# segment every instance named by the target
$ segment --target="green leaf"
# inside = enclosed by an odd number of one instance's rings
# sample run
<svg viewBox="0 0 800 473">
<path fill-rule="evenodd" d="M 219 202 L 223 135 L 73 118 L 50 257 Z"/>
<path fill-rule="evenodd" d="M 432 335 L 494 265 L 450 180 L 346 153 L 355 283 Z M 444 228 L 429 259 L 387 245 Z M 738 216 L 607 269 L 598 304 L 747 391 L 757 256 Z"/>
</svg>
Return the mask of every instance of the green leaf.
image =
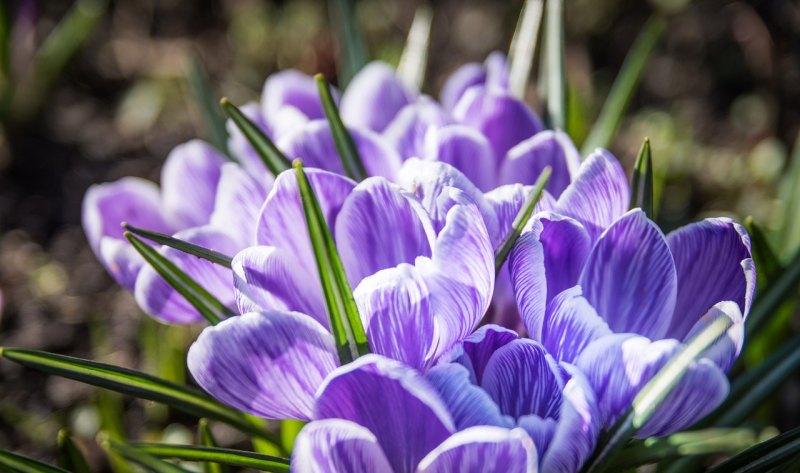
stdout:
<svg viewBox="0 0 800 473">
<path fill-rule="evenodd" d="M 198 421 L 198 436 L 201 445 L 205 447 L 217 447 L 217 443 L 209 426 L 208 419 L 203 418 Z M 206 461 L 203 465 L 205 473 L 227 473 L 231 470 L 226 465 L 212 461 Z"/>
<path fill-rule="evenodd" d="M 431 8 L 425 5 L 421 5 L 416 9 L 415 14 L 397 69 L 397 76 L 407 85 L 416 90 L 421 90 L 424 81 L 427 63 L 432 19 L 432 13 Z"/>
<path fill-rule="evenodd" d="M 551 174 L 551 170 L 550 166 L 546 166 L 542 171 L 528 196 L 515 217 L 510 228 L 495 253 L 495 268 L 498 273 L 502 268 L 511 250 L 527 224 L 542 194 Z"/>
<path fill-rule="evenodd" d="M 289 460 L 256 453 L 232 449 L 166 444 L 156 444 L 140 443 L 131 445 L 132 448 L 140 452 L 160 458 L 172 458 L 181 460 L 214 462 L 229 465 L 256 469 L 270 472 L 281 473 L 289 471 Z"/>
<path fill-rule="evenodd" d="M 153 473 L 192 473 L 191 471 L 174 464 L 166 462 L 156 457 L 143 452 L 123 443 L 112 440 L 106 440 L 102 442 L 103 447 L 120 455 L 130 461 L 139 465 L 145 469 Z"/>
<path fill-rule="evenodd" d="M 337 60 L 339 83 L 343 89 L 352 79 L 367 63 L 369 59 L 365 42 L 355 14 L 353 0 L 328 0 L 329 11 L 332 27 L 336 34 L 338 42 L 338 49 Z"/>
<path fill-rule="evenodd" d="M 291 452 L 293 449 L 296 438 L 300 431 L 308 423 L 303 421 L 290 419 L 281 421 L 281 427 L 280 434 L 284 450 Z"/>
<path fill-rule="evenodd" d="M 598 118 L 582 148 L 582 155 L 586 156 L 596 148 L 609 146 L 636 91 L 649 58 L 666 30 L 666 20 L 658 14 L 653 14 L 644 26 L 626 57 L 619 73 L 612 86 Z"/>
<path fill-rule="evenodd" d="M 782 271 L 780 260 L 770 244 L 763 230 L 754 220 L 751 216 L 745 218 L 744 224 L 750 236 L 753 256 L 758 273 L 758 282 L 760 287 L 767 283 L 772 281 L 774 277 Z"/>
<path fill-rule="evenodd" d="M 296 170 L 299 188 L 309 234 L 313 248 L 330 321 L 330 325 L 341 363 L 345 364 L 360 356 L 370 352 L 369 345 L 351 289 L 336 247 L 315 194 L 299 160 L 295 160 L 294 166 Z"/>
<path fill-rule="evenodd" d="M 632 178 L 630 208 L 641 208 L 650 219 L 654 219 L 653 178 L 653 170 L 651 148 L 649 138 L 645 138 L 636 161 Z"/>
<path fill-rule="evenodd" d="M 125 232 L 124 235 L 151 266 L 205 318 L 213 325 L 233 314 L 233 312 L 179 268 L 163 256 L 157 250 L 146 244 L 129 232 Z"/>
<path fill-rule="evenodd" d="M 0 348 L 0 356 L 20 365 L 47 373 L 75 380 L 135 397 L 165 404 L 179 410 L 193 415 L 215 419 L 237 428 L 244 432 L 264 438 L 274 442 L 278 440 L 275 435 L 258 428 L 242 413 L 232 408 L 223 405 L 197 390 L 189 387 L 180 385 L 137 371 L 88 360 L 34 350 L 10 348 Z"/>
<path fill-rule="evenodd" d="M 623 414 L 610 431 L 605 442 L 597 447 L 594 457 L 589 466 L 584 470 L 588 473 L 595 473 L 608 471 L 622 448 L 633 436 L 650 418 L 657 408 L 664 400 L 683 377 L 690 365 L 697 359 L 733 325 L 729 317 L 721 317 L 714 321 L 692 339 L 665 364 L 634 398 L 631 407 Z"/>
<path fill-rule="evenodd" d="M 547 0 L 545 8 L 546 13 L 545 26 L 545 60 L 544 69 L 546 77 L 546 96 L 542 97 L 545 104 L 546 120 L 552 128 L 565 130 L 567 123 L 567 92 L 568 86 L 565 75 L 564 56 L 564 27 L 565 23 L 564 14 L 564 0 Z"/>
<path fill-rule="evenodd" d="M 46 464 L 25 456 L 4 450 L 0 450 L 0 466 L 5 471 L 12 473 L 71 473 L 67 470 Z"/>
<path fill-rule="evenodd" d="M 773 282 L 768 285 L 764 290 L 760 292 L 756 298 L 745 325 L 746 334 L 744 339 L 750 339 L 756 336 L 768 321 L 770 317 L 778 311 L 783 303 L 796 295 L 797 288 L 800 283 L 800 249 L 792 260 L 783 271 L 775 276 Z"/>
<path fill-rule="evenodd" d="M 765 473 L 774 468 L 784 466 L 789 462 L 793 462 L 800 451 L 800 426 L 752 447 L 710 470 L 709 473 Z"/>
<path fill-rule="evenodd" d="M 91 470 L 82 452 L 66 431 L 62 429 L 58 434 L 58 462 L 65 469 L 74 473 L 91 473 Z"/>
<path fill-rule="evenodd" d="M 511 43 L 509 53 L 509 88 L 512 94 L 518 98 L 523 99 L 526 91 L 531 69 L 536 52 L 539 33 L 543 16 L 544 0 L 525 0 Z"/>
<path fill-rule="evenodd" d="M 649 438 L 635 445 L 623 449 L 618 459 L 611 467 L 612 471 L 621 471 L 626 469 L 659 462 L 666 459 L 696 455 L 737 452 L 753 445 L 759 440 L 753 430 L 742 428 L 734 429 L 709 429 L 676 433 L 667 437 Z"/>
<path fill-rule="evenodd" d="M 286 157 L 263 132 L 258 126 L 254 123 L 237 107 L 230 102 L 226 97 L 220 100 L 220 105 L 226 113 L 232 120 L 249 142 L 269 171 L 276 176 L 291 167 L 290 161 Z"/>
<path fill-rule="evenodd" d="M 368 177 L 354 140 L 345 126 L 339 114 L 338 109 L 333 99 L 328 82 L 325 79 L 321 74 L 317 74 L 315 77 L 324 111 L 328 120 L 335 145 L 346 175 L 355 181 L 360 181 Z"/>
<path fill-rule="evenodd" d="M 228 144 L 228 136 L 225 117 L 220 111 L 216 99 L 217 95 L 213 91 L 209 79 L 200 61 L 195 57 L 190 61 L 187 76 L 190 89 L 193 96 L 194 100 L 200 108 L 210 141 L 216 148 L 224 152 L 227 156 L 229 155 Z"/>
<path fill-rule="evenodd" d="M 175 238 L 169 235 L 132 226 L 126 222 L 122 222 L 122 227 L 132 233 L 155 242 L 178 250 L 188 254 L 198 257 L 227 268 L 231 268 L 232 261 L 231 257 L 211 249 L 206 248 L 180 239 Z"/>
</svg>

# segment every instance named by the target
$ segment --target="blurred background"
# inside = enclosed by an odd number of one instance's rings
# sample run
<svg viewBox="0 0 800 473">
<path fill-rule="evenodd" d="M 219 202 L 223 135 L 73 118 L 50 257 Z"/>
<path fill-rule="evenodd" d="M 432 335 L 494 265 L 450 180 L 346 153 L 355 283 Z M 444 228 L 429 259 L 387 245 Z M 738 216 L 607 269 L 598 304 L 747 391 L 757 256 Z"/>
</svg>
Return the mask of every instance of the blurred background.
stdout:
<svg viewBox="0 0 800 473">
<path fill-rule="evenodd" d="M 158 180 L 161 164 L 172 147 L 194 137 L 208 138 L 200 109 L 190 91 L 187 72 L 194 59 L 207 71 L 214 93 L 240 103 L 258 99 L 264 79 L 274 71 L 290 67 L 336 80 L 335 42 L 324 0 L 269 1 L 255 0 L 4 1 L 1 20 L 10 40 L 0 80 L 2 123 L 0 141 L 0 345 L 34 348 L 135 367 L 174 380 L 185 380 L 184 351 L 194 335 L 191 328 L 162 326 L 141 314 L 131 296 L 112 282 L 90 251 L 80 226 L 81 199 L 88 185 L 132 175 Z M 791 258 L 800 241 L 800 151 L 793 151 L 800 126 L 800 4 L 794 1 L 567 0 L 567 74 L 570 86 L 570 133 L 578 144 L 585 138 L 630 47 L 647 18 L 656 10 L 667 15 L 668 27 L 648 63 L 639 88 L 611 148 L 629 172 L 644 137 L 651 137 L 655 165 L 659 223 L 665 231 L 706 216 L 727 215 L 741 221 L 749 215 L 763 228 L 779 260 Z M 53 459 L 58 429 L 66 427 L 85 444 L 96 467 L 104 467 L 104 456 L 92 439 L 101 428 L 115 435 L 154 441 L 191 441 L 196 420 L 151 403 L 130 400 L 65 379 L 44 376 L 11 363 L 0 363 L 0 446 L 47 461 Z M 436 96 L 448 74 L 464 62 L 481 61 L 493 50 L 507 51 L 522 1 L 451 0 L 425 2 L 434 12 L 428 72 L 423 91 Z M 356 1 L 354 13 L 362 28 L 371 56 L 396 65 L 416 9 L 423 1 Z M 779 427 L 800 424 L 800 379 L 796 378 L 784 386 L 760 418 Z M 745 363 L 754 363 L 799 326 L 791 303 L 746 355 Z M 243 440 L 225 429 L 216 431 L 221 444 L 233 445 Z M 533 82 L 527 96 L 538 110 Z"/>
</svg>

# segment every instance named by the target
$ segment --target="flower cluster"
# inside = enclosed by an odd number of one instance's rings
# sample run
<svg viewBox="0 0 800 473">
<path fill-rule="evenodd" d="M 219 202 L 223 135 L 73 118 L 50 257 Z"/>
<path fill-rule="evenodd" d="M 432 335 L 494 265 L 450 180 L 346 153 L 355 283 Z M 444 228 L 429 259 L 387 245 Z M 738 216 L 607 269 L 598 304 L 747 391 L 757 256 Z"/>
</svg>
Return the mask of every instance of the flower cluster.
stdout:
<svg viewBox="0 0 800 473">
<path fill-rule="evenodd" d="M 346 176 L 314 79 L 296 71 L 280 72 L 266 80 L 261 102 L 241 109 L 287 157 L 299 157 L 343 265 L 371 352 L 347 362 L 338 356 L 317 257 L 311 242 L 298 175 L 291 169 L 273 177 L 243 134 L 231 122 L 229 148 L 235 163 L 200 141 L 178 146 L 165 161 L 160 189 L 135 177 L 91 187 L 84 200 L 84 227 L 95 254 L 146 312 L 167 323 L 201 322 L 202 316 L 129 246 L 118 223 L 124 221 L 233 256 L 229 269 L 164 246 L 158 251 L 231 309 L 232 317 L 205 329 L 189 350 L 188 363 L 193 377 L 210 395 L 239 410 L 267 418 L 309 421 L 297 438 L 291 464 L 296 471 L 398 472 L 485 471 L 488 461 L 495 471 L 577 472 L 593 453 L 601 431 L 611 428 L 645 384 L 692 337 L 719 318 L 730 318 L 733 327 L 698 359 L 638 435 L 665 435 L 693 424 L 721 402 L 729 390 L 726 374 L 742 349 L 744 323 L 753 298 L 756 277 L 747 233 L 729 219 L 709 219 L 664 235 L 641 209 L 630 209 L 631 193 L 624 171 L 614 156 L 601 148 L 583 159 L 564 132 L 547 130 L 529 106 L 509 92 L 506 59 L 495 52 L 483 63 L 459 68 L 444 85 L 439 102 L 406 86 L 385 63 L 373 63 L 364 68 L 344 92 L 333 96 L 369 177 L 357 183 Z M 537 178 L 547 167 L 552 175 L 506 264 L 496 273 L 496 255 Z"/>
</svg>

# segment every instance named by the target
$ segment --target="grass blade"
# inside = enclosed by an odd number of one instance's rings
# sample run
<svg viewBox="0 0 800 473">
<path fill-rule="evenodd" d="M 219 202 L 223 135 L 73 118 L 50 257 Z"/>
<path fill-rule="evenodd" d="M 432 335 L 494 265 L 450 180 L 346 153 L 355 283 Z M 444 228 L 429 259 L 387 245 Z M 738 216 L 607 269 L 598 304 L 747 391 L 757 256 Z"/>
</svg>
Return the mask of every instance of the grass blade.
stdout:
<svg viewBox="0 0 800 473">
<path fill-rule="evenodd" d="M 630 208 L 641 208 L 650 219 L 654 219 L 653 178 L 653 172 L 651 148 L 649 138 L 645 138 L 636 161 L 632 178 Z"/>
<path fill-rule="evenodd" d="M 793 461 L 800 451 L 800 426 L 750 448 L 710 470 L 709 473 L 760 473 L 769 471 L 773 468 L 785 465 L 787 461 Z"/>
<path fill-rule="evenodd" d="M 357 181 L 361 181 L 367 177 L 367 173 L 356 146 L 354 140 L 345 126 L 339 114 L 338 109 L 334 101 L 331 93 L 329 85 L 322 74 L 317 74 L 315 77 L 318 87 L 322 104 L 329 123 L 334 142 L 346 175 L 352 179 Z"/>
<path fill-rule="evenodd" d="M 745 325 L 746 335 L 746 339 L 751 339 L 757 335 L 766 324 L 772 314 L 776 313 L 783 303 L 795 295 L 797 288 L 800 283 L 800 250 L 798 250 L 794 258 L 781 273 L 776 275 L 773 280 L 764 290 L 760 292 L 751 310 Z"/>
<path fill-rule="evenodd" d="M 156 457 L 140 451 L 126 444 L 112 440 L 104 440 L 101 445 L 108 451 L 115 453 L 153 473 L 193 473 L 189 470 L 174 464 L 166 462 Z"/>
<path fill-rule="evenodd" d="M 546 78 L 546 96 L 542 98 L 545 104 L 546 120 L 552 128 L 565 130 L 567 122 L 567 85 L 564 62 L 564 45 L 565 41 L 564 32 L 565 19 L 564 14 L 564 0 L 548 0 L 545 9 L 546 13 L 545 26 L 545 62 L 544 67 Z"/>
<path fill-rule="evenodd" d="M 234 466 L 250 468 L 270 472 L 281 473 L 289 471 L 289 460 L 256 453 L 232 449 L 166 444 L 139 443 L 130 445 L 131 449 L 159 458 L 171 458 L 183 460 L 213 462 Z"/>
<path fill-rule="evenodd" d="M 210 142 L 218 149 L 229 155 L 227 144 L 228 142 L 228 136 L 225 117 L 220 111 L 217 105 L 216 95 L 213 91 L 207 74 L 201 63 L 197 58 L 193 58 L 190 62 L 188 68 L 187 76 L 189 87 L 195 102 L 199 106 Z"/>
<path fill-rule="evenodd" d="M 543 16 L 544 6 L 544 0 L 526 0 L 523 6 L 511 44 L 509 52 L 509 87 L 512 94 L 518 98 L 523 99 L 526 91 L 531 70 L 537 47 L 538 38 Z"/>
<path fill-rule="evenodd" d="M 626 57 L 619 73 L 612 86 L 598 118 L 582 148 L 582 155 L 586 156 L 598 147 L 608 147 L 619 126 L 624 115 L 638 86 L 649 58 L 666 30 L 666 20 L 658 14 L 653 14 L 644 26 Z"/>
<path fill-rule="evenodd" d="M 203 418 L 198 421 L 198 435 L 200 444 L 205 447 L 217 447 L 217 443 L 211 430 L 207 419 Z M 212 461 L 206 461 L 203 466 L 205 473 L 227 473 L 231 470 L 226 465 Z"/>
<path fill-rule="evenodd" d="M 231 268 L 232 261 L 231 257 L 211 249 L 206 248 L 180 239 L 175 238 L 169 235 L 132 226 L 126 222 L 122 222 L 122 227 L 132 233 L 155 242 L 178 250 L 191 255 L 198 257 L 227 268 Z"/>
<path fill-rule="evenodd" d="M 150 246 L 146 244 L 129 232 L 125 232 L 125 236 L 149 264 L 207 320 L 213 325 L 234 313 L 179 268 Z"/>
<path fill-rule="evenodd" d="M 291 167 L 290 161 L 286 157 L 263 132 L 258 126 L 254 123 L 237 107 L 230 102 L 226 97 L 220 100 L 220 105 L 226 113 L 247 139 L 253 148 L 258 154 L 269 171 L 276 176 Z"/>
<path fill-rule="evenodd" d="M 542 194 L 551 174 L 551 170 L 550 166 L 546 166 L 543 170 L 513 221 L 511 226 L 495 253 L 495 268 L 497 273 L 499 273 L 506 261 L 511 250 L 527 224 Z"/>
<path fill-rule="evenodd" d="M 307 225 L 313 248 L 327 307 L 331 329 L 341 362 L 345 364 L 360 356 L 370 352 L 369 345 L 352 292 L 336 247 L 316 197 L 300 161 L 296 160 L 294 165 L 297 175 L 298 183 Z"/>
<path fill-rule="evenodd" d="M 368 62 L 368 54 L 360 26 L 357 22 L 354 10 L 354 0 L 328 0 L 328 4 L 331 23 L 337 37 L 339 49 L 337 59 L 339 84 L 343 90 L 352 79 Z"/>
<path fill-rule="evenodd" d="M 750 235 L 752 247 L 753 256 L 758 273 L 758 280 L 759 286 L 764 286 L 765 283 L 772 282 L 774 277 L 782 271 L 781 263 L 768 240 L 761 226 L 756 223 L 751 216 L 745 218 L 744 225 Z"/>
<path fill-rule="evenodd" d="M 428 6 L 423 5 L 417 8 L 397 69 L 397 75 L 406 85 L 416 90 L 421 90 L 424 81 L 427 63 L 432 20 L 432 11 Z"/>
<path fill-rule="evenodd" d="M 211 418 L 228 424 L 252 435 L 259 436 L 274 442 L 278 440 L 275 435 L 254 426 L 243 413 L 223 405 L 206 395 L 195 389 L 169 382 L 142 372 L 88 360 L 34 350 L 10 348 L 0 348 L 0 356 L 20 365 L 47 373 L 75 380 L 135 397 L 165 404 L 178 410 L 200 417 Z"/>
<path fill-rule="evenodd" d="M 58 463 L 64 468 L 74 473 L 91 473 L 91 470 L 82 452 L 66 431 L 62 429 L 58 434 Z"/>
<path fill-rule="evenodd" d="M 658 371 L 655 375 L 636 396 L 627 412 L 623 414 L 610 431 L 606 442 L 598 447 L 591 464 L 584 470 L 588 473 L 596 473 L 608 471 L 625 443 L 648 421 L 657 408 L 669 394 L 682 378 L 691 363 L 699 357 L 733 325 L 729 317 L 721 317 L 710 324 L 690 341 Z"/>
<path fill-rule="evenodd" d="M 25 456 L 4 450 L 0 450 L 0 466 L 3 470 L 12 473 L 71 473 L 61 468 L 46 464 Z"/>
</svg>

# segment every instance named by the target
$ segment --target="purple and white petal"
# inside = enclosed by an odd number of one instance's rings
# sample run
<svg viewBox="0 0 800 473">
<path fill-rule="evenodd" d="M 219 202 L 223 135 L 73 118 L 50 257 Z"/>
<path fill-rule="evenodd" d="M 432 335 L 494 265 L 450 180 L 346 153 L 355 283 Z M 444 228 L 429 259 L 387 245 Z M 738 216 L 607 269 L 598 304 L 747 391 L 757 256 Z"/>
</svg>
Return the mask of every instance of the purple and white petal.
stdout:
<svg viewBox="0 0 800 473">
<path fill-rule="evenodd" d="M 373 130 L 381 133 L 395 117 L 401 109 L 414 100 L 414 93 L 406 87 L 397 75 L 392 67 L 382 62 L 374 61 L 364 67 L 352 80 L 342 96 L 340 110 L 343 119 L 347 125 Z"/>
<path fill-rule="evenodd" d="M 704 316 L 699 319 L 684 338 L 683 342 L 687 343 L 717 319 L 724 317 L 731 319 L 733 325 L 704 353 L 704 357 L 712 361 L 724 372 L 728 372 L 731 368 L 741 352 L 744 340 L 744 318 L 737 303 L 730 301 L 723 301 L 714 305 Z"/>
<path fill-rule="evenodd" d="M 727 218 L 712 218 L 688 225 L 670 233 L 666 238 L 674 258 L 678 277 L 677 301 L 671 327 L 668 334 L 671 338 L 683 339 L 693 324 L 716 303 L 722 301 L 736 301 L 745 320 L 749 311 L 756 284 L 756 272 L 752 260 L 749 235 L 743 227 Z"/>
<path fill-rule="evenodd" d="M 422 459 L 455 431 L 455 426 L 447 408 L 432 385 L 418 372 L 396 361 L 369 353 L 335 370 L 319 389 L 314 410 L 314 420 L 333 418 L 350 420 L 364 427 L 373 433 L 395 472 L 413 472 Z"/>
<path fill-rule="evenodd" d="M 426 136 L 430 130 L 434 130 L 449 123 L 449 118 L 437 103 L 429 97 L 421 96 L 417 101 L 404 107 L 381 134 L 398 152 L 403 160 L 412 157 L 422 157 L 425 144 Z"/>
<path fill-rule="evenodd" d="M 188 324 L 204 321 L 203 316 L 150 265 L 143 266 L 136 280 L 134 295 L 139 306 L 148 314 L 165 323 Z M 232 306 L 234 302 L 234 290 L 229 269 L 173 248 L 162 246 L 159 252 L 226 306 Z M 176 238 L 225 254 L 234 254 L 239 245 L 224 232 L 211 226 L 204 226 L 184 230 L 175 234 Z"/>
<path fill-rule="evenodd" d="M 255 229 L 260 210 L 264 203 L 272 181 L 263 180 L 259 182 L 248 175 L 244 168 L 234 163 L 226 163 L 222 167 L 215 203 L 214 210 L 210 218 L 210 224 L 215 227 L 224 230 L 239 244 L 240 249 L 255 243 Z"/>
<path fill-rule="evenodd" d="M 424 146 L 424 151 L 420 156 L 427 160 L 432 160 L 444 162 L 456 168 L 480 190 L 486 192 L 495 187 L 497 180 L 497 172 L 498 164 L 495 158 L 489 142 L 481 133 L 469 127 L 462 125 L 449 125 L 444 127 L 430 129 L 425 137 Z"/>
<path fill-rule="evenodd" d="M 474 384 L 470 378 L 470 373 L 466 367 L 457 363 L 444 363 L 431 368 L 426 374 L 426 378 L 434 385 L 443 401 L 447 406 L 459 431 L 473 426 L 490 425 L 510 428 L 514 426 L 514 420 L 510 417 L 502 414 L 498 406 L 482 388 Z"/>
<path fill-rule="evenodd" d="M 443 107 L 448 111 L 452 111 L 468 89 L 474 86 L 480 85 L 484 85 L 486 81 L 486 71 L 480 63 L 468 63 L 461 66 L 452 73 L 445 82 L 439 95 L 440 101 Z"/>
<path fill-rule="evenodd" d="M 612 333 L 607 324 L 599 317 L 594 309 L 584 297 L 580 286 L 575 286 L 556 295 L 550 302 L 546 310 L 542 331 L 542 343 L 549 352 L 559 361 L 570 363 L 574 363 L 582 351 L 593 341 Z"/>
<path fill-rule="evenodd" d="M 511 430 L 499 427 L 479 426 L 455 433 L 422 460 L 417 471 L 421 473 L 441 473 L 458 472 L 481 473 L 538 473 L 537 450 L 532 439 L 521 429 Z"/>
<path fill-rule="evenodd" d="M 414 266 L 407 264 L 401 264 L 395 268 L 385 269 L 364 279 L 354 291 L 354 297 L 363 321 L 372 352 L 400 361 L 413 368 L 424 371 L 429 361 L 428 356 L 435 336 L 433 309 L 427 284 Z"/>
<path fill-rule="evenodd" d="M 615 333 L 630 332 L 643 335 L 654 340 L 663 338 L 667 333 L 675 306 L 677 283 L 675 264 L 665 238 L 658 227 L 649 219 L 641 209 L 635 209 L 628 212 L 605 231 L 597 241 L 588 258 L 579 281 L 585 297 Z"/>
<path fill-rule="evenodd" d="M 430 218 L 417 199 L 397 185 L 378 177 L 372 177 L 359 183 L 345 201 L 338 215 L 335 228 L 335 240 L 349 280 L 353 287 L 357 286 L 361 280 L 381 270 L 394 267 L 402 263 L 413 263 L 417 256 L 429 256 L 436 237 Z"/>
<path fill-rule="evenodd" d="M 223 155 L 210 145 L 200 140 L 193 140 L 176 147 L 171 151 L 165 162 L 161 172 L 162 202 L 164 217 L 177 228 L 185 228 L 207 224 L 214 209 L 216 193 L 222 165 L 227 161 Z"/>
<path fill-rule="evenodd" d="M 265 312 L 253 312 L 230 318 L 205 329 L 189 349 L 187 363 L 193 377 L 203 389 L 219 400 L 239 410 L 265 418 L 307 420 L 311 418 L 316 392 L 326 377 L 338 364 L 335 346 L 330 333 L 313 319 L 303 314 L 292 312 L 269 311 Z"/>
<path fill-rule="evenodd" d="M 293 108 L 310 120 L 324 118 L 325 116 L 316 82 L 313 77 L 296 70 L 288 69 L 270 75 L 264 84 L 261 99 L 261 107 L 266 120 L 271 123 L 272 127 L 276 126 L 275 117 L 283 108 Z M 334 100 L 338 101 L 338 93 L 334 93 Z"/>
<path fill-rule="evenodd" d="M 520 183 L 530 185 L 534 184 L 545 167 L 550 165 L 552 172 L 546 188 L 553 196 L 558 197 L 571 182 L 573 177 L 577 174 L 581 159 L 579 153 L 570 139 L 564 132 L 558 131 L 545 130 L 519 143 L 510 150 L 503 161 L 500 171 L 500 183 L 505 184 Z"/>
<path fill-rule="evenodd" d="M 465 355 L 469 357 L 470 363 L 474 373 L 476 383 L 481 384 L 486 366 L 494 353 L 501 347 L 519 338 L 517 333 L 501 326 L 490 324 L 481 327 L 468 337 L 462 343 L 462 348 Z"/>
<path fill-rule="evenodd" d="M 567 187 L 559 198 L 557 205 L 557 212 L 574 218 L 584 225 L 592 238 L 593 243 L 600 234 L 618 218 L 627 211 L 630 203 L 630 191 L 628 181 L 624 171 L 617 159 L 607 151 L 599 149 L 586 158 L 580 167 L 571 185 Z"/>
<path fill-rule="evenodd" d="M 333 473 L 347 472 L 352 473 L 394 473 L 375 436 L 367 429 L 353 422 L 339 419 L 327 419 L 312 422 L 303 427 L 296 438 L 292 454 L 291 469 L 296 472 Z"/>
</svg>

